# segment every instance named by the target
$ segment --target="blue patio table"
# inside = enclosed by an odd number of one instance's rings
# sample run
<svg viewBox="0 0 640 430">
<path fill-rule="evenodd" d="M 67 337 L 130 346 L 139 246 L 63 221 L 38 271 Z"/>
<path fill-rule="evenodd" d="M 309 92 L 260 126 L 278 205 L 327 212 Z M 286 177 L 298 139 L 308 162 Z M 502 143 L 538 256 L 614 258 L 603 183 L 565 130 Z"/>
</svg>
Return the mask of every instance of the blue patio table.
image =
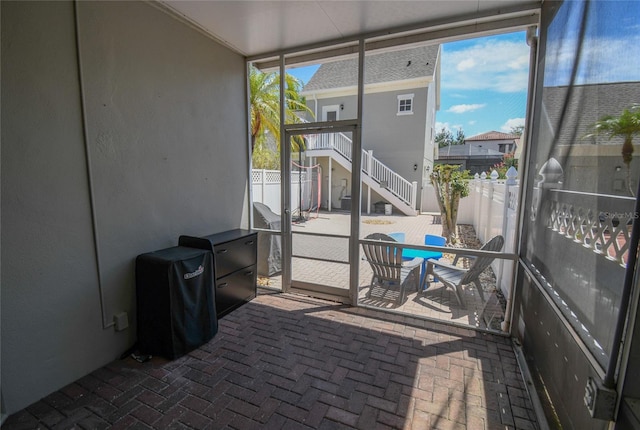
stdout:
<svg viewBox="0 0 640 430">
<path fill-rule="evenodd" d="M 404 248 L 402 254 L 403 259 L 412 259 L 418 257 L 423 258 L 421 273 L 420 286 L 421 290 L 424 290 L 425 280 L 426 279 L 427 261 L 429 259 L 434 259 L 439 260 L 442 256 L 442 252 L 423 250 L 414 249 L 410 249 Z"/>
</svg>

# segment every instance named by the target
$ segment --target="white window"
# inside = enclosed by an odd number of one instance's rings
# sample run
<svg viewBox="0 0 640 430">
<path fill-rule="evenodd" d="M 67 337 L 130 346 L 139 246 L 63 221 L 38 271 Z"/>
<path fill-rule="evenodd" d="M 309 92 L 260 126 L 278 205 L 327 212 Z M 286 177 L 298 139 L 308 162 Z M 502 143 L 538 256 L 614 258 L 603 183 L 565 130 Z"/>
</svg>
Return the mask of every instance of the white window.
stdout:
<svg viewBox="0 0 640 430">
<path fill-rule="evenodd" d="M 409 115 L 413 114 L 413 104 L 414 94 L 406 94 L 397 96 L 398 102 L 398 108 L 397 115 Z"/>
</svg>

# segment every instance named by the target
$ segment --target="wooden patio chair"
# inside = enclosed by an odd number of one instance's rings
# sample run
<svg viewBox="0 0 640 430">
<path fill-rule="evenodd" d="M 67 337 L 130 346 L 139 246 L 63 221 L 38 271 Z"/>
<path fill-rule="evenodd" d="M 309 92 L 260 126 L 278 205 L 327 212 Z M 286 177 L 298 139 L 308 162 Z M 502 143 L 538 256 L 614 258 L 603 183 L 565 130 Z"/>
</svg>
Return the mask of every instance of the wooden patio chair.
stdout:
<svg viewBox="0 0 640 430">
<path fill-rule="evenodd" d="M 378 244 L 362 244 L 364 252 L 364 259 L 368 261 L 373 272 L 370 289 L 367 295 L 370 299 L 371 292 L 376 285 L 385 286 L 398 285 L 399 289 L 398 303 L 402 304 L 406 297 L 406 285 L 411 281 L 414 283 L 416 291 L 418 291 L 420 282 L 420 272 L 423 258 L 415 258 L 409 261 L 403 261 L 402 254 L 402 248 L 386 243 Z M 367 240 L 374 240 L 390 242 L 396 242 L 393 238 L 385 234 L 379 233 L 373 233 L 364 238 Z"/>
<path fill-rule="evenodd" d="M 469 269 L 456 267 L 459 257 L 464 256 L 457 253 L 452 265 L 437 261 L 429 260 L 428 263 L 427 273 L 431 274 L 447 287 L 452 288 L 460 305 L 466 307 L 464 302 L 462 286 L 470 283 L 474 283 L 483 302 L 485 301 L 483 289 L 479 277 L 482 272 L 492 263 L 495 257 L 468 257 L 474 259 Z M 502 249 L 504 242 L 503 236 L 499 235 L 493 238 L 484 245 L 480 250 L 497 252 Z"/>
</svg>

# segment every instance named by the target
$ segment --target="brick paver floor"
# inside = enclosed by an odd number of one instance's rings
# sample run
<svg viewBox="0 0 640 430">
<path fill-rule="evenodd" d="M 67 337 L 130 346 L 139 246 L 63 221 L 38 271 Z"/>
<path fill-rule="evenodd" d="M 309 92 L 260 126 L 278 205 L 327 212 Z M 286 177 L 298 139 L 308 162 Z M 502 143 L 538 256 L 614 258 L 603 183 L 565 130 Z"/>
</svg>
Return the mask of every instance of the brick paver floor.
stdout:
<svg viewBox="0 0 640 430">
<path fill-rule="evenodd" d="M 170 362 L 158 357 L 141 364 L 131 358 L 115 361 L 54 393 L 8 418 L 3 428 L 162 429 L 349 429 L 537 429 L 534 414 L 509 339 L 471 330 L 441 326 L 436 323 L 289 294 L 263 294 L 220 320 L 219 332 L 211 341 L 179 359 Z"/>
</svg>

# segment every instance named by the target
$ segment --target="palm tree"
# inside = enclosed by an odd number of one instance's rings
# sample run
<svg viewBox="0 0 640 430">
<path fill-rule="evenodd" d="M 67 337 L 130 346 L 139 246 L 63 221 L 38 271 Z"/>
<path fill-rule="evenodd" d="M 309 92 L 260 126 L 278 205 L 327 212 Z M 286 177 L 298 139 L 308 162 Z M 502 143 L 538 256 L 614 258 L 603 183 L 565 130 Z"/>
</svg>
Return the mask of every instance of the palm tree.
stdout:
<svg viewBox="0 0 640 430">
<path fill-rule="evenodd" d="M 280 141 L 280 101 L 279 94 L 280 84 L 279 73 L 273 72 L 265 73 L 250 65 L 249 74 L 251 127 L 251 148 L 253 153 L 257 141 L 263 138 L 266 131 L 273 135 L 278 146 Z M 302 121 L 295 111 L 304 111 L 312 114 L 299 92 L 302 87 L 301 81 L 289 74 L 285 74 L 285 81 L 286 86 L 285 93 L 286 106 L 285 111 L 285 123 L 298 123 Z M 301 139 L 294 141 L 294 149 L 303 149 L 303 144 Z"/>
<path fill-rule="evenodd" d="M 588 137 L 600 134 L 604 134 L 610 138 L 617 137 L 622 137 L 624 141 L 621 152 L 624 163 L 627 169 L 627 185 L 630 195 L 636 197 L 631 185 L 631 173 L 630 164 L 632 160 L 634 151 L 633 142 L 633 137 L 640 134 L 640 104 L 633 104 L 630 108 L 626 109 L 618 116 L 614 116 L 608 115 L 603 117 L 593 125 L 593 133 L 589 134 Z"/>
</svg>

